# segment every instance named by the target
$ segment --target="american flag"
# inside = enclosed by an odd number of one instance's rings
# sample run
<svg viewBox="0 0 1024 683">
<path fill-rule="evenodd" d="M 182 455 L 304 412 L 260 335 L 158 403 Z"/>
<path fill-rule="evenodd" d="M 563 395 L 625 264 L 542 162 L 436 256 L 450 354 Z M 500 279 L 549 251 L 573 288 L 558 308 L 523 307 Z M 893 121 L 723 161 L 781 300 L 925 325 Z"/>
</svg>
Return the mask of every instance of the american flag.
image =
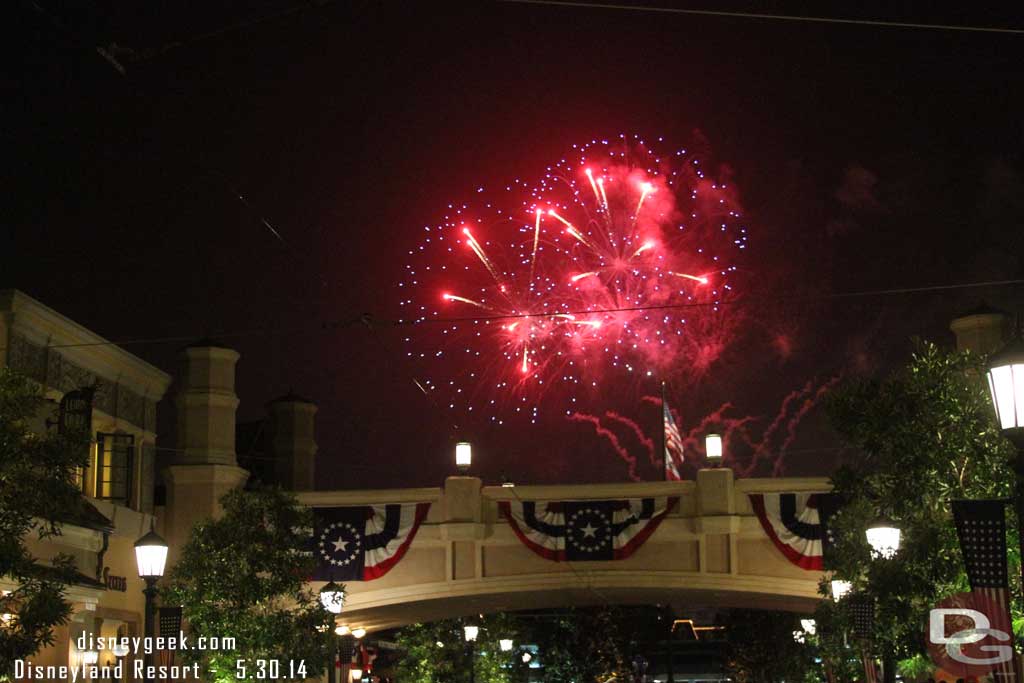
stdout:
<svg viewBox="0 0 1024 683">
<path fill-rule="evenodd" d="M 868 640 L 872 639 L 874 635 L 874 614 L 875 608 L 873 599 L 869 597 L 861 595 L 856 595 L 847 599 L 846 603 L 853 619 L 853 630 L 857 638 Z"/>
<path fill-rule="evenodd" d="M 663 422 L 664 440 L 664 476 L 666 481 L 680 481 L 682 478 L 679 471 L 677 463 L 682 463 L 684 459 L 683 439 L 671 413 L 666 397 L 664 383 L 662 389 Z"/>
<path fill-rule="evenodd" d="M 861 656 L 865 672 L 865 679 L 866 683 L 879 683 L 881 679 L 875 659 L 869 652 L 866 645 L 862 647 Z"/>
<path fill-rule="evenodd" d="M 854 595 L 845 600 L 846 607 L 850 610 L 850 614 L 853 620 L 853 628 L 854 634 L 861 642 L 861 658 L 865 673 L 865 683 L 878 683 L 881 679 L 875 659 L 869 652 L 869 644 L 874 634 L 874 617 L 875 607 L 873 598 L 862 595 Z"/>
<path fill-rule="evenodd" d="M 973 594 L 980 599 L 980 604 L 990 606 L 988 615 L 992 629 L 999 629 L 1011 635 L 1008 644 L 1012 647 L 1012 629 L 1009 605 L 1005 510 L 1005 502 L 997 500 L 959 500 L 952 503 L 952 510 L 965 566 Z M 1008 661 L 992 665 L 992 672 L 995 681 L 1016 681 L 1015 657 Z"/>
</svg>

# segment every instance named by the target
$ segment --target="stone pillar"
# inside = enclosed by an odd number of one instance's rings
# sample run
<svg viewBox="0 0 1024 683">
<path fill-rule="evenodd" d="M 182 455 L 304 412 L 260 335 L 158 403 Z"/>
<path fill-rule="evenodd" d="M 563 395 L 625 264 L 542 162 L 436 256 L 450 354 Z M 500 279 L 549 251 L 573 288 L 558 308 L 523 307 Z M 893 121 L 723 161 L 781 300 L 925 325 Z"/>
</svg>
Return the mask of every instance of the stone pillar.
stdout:
<svg viewBox="0 0 1024 683">
<path fill-rule="evenodd" d="M 710 516 L 731 515 L 735 513 L 734 494 L 734 474 L 731 468 L 715 468 L 713 469 L 701 469 L 697 473 L 698 515 L 703 516 Z"/>
<path fill-rule="evenodd" d="M 1009 323 L 1009 316 L 1004 312 L 982 305 L 952 320 L 950 324 L 950 330 L 956 335 L 956 346 L 959 351 L 969 350 L 978 354 L 988 354 L 1002 347 L 1005 340 L 1005 336 Z"/>
<path fill-rule="evenodd" d="M 483 578 L 482 540 L 484 535 L 484 526 L 482 522 L 482 497 L 481 492 L 482 482 L 478 477 L 462 476 L 449 476 L 445 481 L 442 503 L 442 527 L 441 536 L 446 545 L 446 573 L 448 581 Z"/>
<path fill-rule="evenodd" d="M 290 393 L 268 403 L 269 419 L 268 433 L 270 448 L 270 454 L 275 460 L 274 464 L 276 479 L 283 488 L 295 491 L 306 491 L 314 489 L 315 473 L 314 459 L 318 449 L 314 431 L 317 406 L 311 401 Z"/>
<path fill-rule="evenodd" d="M 695 527 L 698 537 L 699 570 L 703 573 L 738 573 L 738 536 L 740 529 L 740 517 L 736 514 L 734 474 L 730 468 L 701 469 L 697 473 L 697 517 Z"/>
<path fill-rule="evenodd" d="M 178 438 L 173 463 L 164 472 L 167 494 L 164 530 L 169 546 L 169 564 L 173 563 L 186 541 L 195 522 L 218 515 L 221 511 L 219 500 L 227 491 L 243 485 L 249 473 L 237 465 L 235 450 L 235 413 L 239 401 L 235 393 L 235 365 L 239 357 L 238 352 L 210 340 L 203 340 L 182 350 L 183 365 L 179 378 L 180 384 L 176 398 Z"/>
</svg>

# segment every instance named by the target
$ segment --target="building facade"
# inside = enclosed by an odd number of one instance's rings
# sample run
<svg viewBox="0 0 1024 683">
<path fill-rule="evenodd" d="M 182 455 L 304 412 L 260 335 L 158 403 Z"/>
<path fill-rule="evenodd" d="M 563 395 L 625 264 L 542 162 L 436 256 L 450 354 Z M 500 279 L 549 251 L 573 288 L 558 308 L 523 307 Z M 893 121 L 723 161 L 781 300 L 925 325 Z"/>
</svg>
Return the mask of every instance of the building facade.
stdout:
<svg viewBox="0 0 1024 683">
<path fill-rule="evenodd" d="M 60 553 L 74 557 L 79 580 L 65 592 L 74 612 L 69 623 L 55 630 L 55 643 L 31 657 L 33 665 L 76 667 L 94 656 L 76 647 L 81 637 L 143 636 L 144 582 L 138 577 L 133 543 L 153 527 L 169 544 L 167 567 L 172 567 L 195 522 L 218 514 L 221 495 L 249 480 L 250 470 L 239 466 L 236 450 L 236 420 L 235 367 L 240 354 L 214 339 L 203 339 L 180 350 L 173 392 L 177 431 L 173 446 L 157 443 L 157 403 L 167 398 L 173 377 L 18 290 L 0 290 L 0 367 L 8 367 L 37 382 L 49 405 L 32 426 L 37 433 L 55 428 L 62 401 L 72 398 L 89 405 L 86 412 L 91 440 L 88 464 L 77 477 L 83 495 L 80 514 L 62 522 L 60 535 L 40 541 L 33 536 L 25 540 L 31 553 L 44 565 Z M 262 480 L 296 490 L 313 488 L 313 462 L 317 449 L 313 433 L 316 405 L 290 393 L 267 404 L 267 417 L 259 422 L 260 448 L 249 452 L 249 469 L 259 469 Z M 116 664 L 113 653 L 98 651 L 96 664 Z M 17 588 L 9 577 L 0 577 L 0 591 Z M 134 681 L 130 660 L 121 680 Z"/>
<path fill-rule="evenodd" d="M 88 464 L 78 475 L 84 499 L 80 514 L 62 524 L 61 535 L 41 541 L 32 536 L 27 541 L 30 551 L 43 564 L 61 552 L 74 558 L 80 579 L 66 591 L 74 612 L 69 623 L 56 629 L 54 645 L 36 654 L 32 661 L 40 665 L 77 665 L 89 657 L 88 653 L 75 647 L 80 635 L 141 636 L 144 604 L 141 581 L 135 566 L 133 543 L 154 524 L 154 492 L 157 438 L 156 429 L 156 403 L 163 398 L 172 380 L 169 375 L 17 290 L 0 290 L 0 366 L 10 367 L 38 383 L 53 408 L 37 418 L 36 430 L 52 429 L 60 401 L 72 391 L 91 396 L 91 411 L 87 413 L 92 437 Z M 0 577 L 0 589 L 11 590 L 16 587 L 8 577 Z M 101 657 L 114 657 L 109 653 L 97 653 Z"/>
</svg>

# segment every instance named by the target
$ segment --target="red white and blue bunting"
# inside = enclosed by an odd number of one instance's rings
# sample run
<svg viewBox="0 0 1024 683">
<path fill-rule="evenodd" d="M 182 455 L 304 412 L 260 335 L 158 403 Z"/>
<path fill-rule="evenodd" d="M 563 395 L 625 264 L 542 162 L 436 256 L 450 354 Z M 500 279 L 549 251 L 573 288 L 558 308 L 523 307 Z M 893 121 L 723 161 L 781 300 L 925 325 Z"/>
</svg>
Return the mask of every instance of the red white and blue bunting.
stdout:
<svg viewBox="0 0 1024 683">
<path fill-rule="evenodd" d="M 678 497 L 618 500 L 548 502 L 522 501 L 499 503 L 500 510 L 521 542 L 536 554 L 553 561 L 593 561 L 625 559 L 633 554 L 654 532 L 664 518 L 676 505 Z"/>
<path fill-rule="evenodd" d="M 794 564 L 806 570 L 823 570 L 823 557 L 826 538 L 826 508 L 830 508 L 831 495 L 815 493 L 768 493 L 764 494 L 749 494 L 749 499 L 762 527 L 775 546 Z"/>
<path fill-rule="evenodd" d="M 392 569 L 404 556 L 429 510 L 430 503 L 420 503 L 326 508 L 314 508 L 315 522 L 313 541 L 313 550 L 318 562 L 313 580 L 367 581 L 379 578 Z"/>
</svg>

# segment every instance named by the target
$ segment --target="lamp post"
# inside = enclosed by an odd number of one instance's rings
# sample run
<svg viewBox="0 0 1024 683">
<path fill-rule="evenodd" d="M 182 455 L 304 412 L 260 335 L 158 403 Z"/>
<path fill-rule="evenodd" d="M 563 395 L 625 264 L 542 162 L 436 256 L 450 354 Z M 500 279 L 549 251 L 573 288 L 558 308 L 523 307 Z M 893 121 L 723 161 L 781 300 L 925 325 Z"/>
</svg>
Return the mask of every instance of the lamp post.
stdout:
<svg viewBox="0 0 1024 683">
<path fill-rule="evenodd" d="M 899 549 L 901 538 L 901 530 L 887 518 L 881 517 L 869 526 L 866 530 L 866 537 L 874 555 L 886 559 L 891 559 Z"/>
<path fill-rule="evenodd" d="M 322 587 L 319 593 L 319 599 L 322 606 L 329 614 L 334 615 L 340 614 L 343 608 L 345 595 L 344 586 L 337 585 L 332 579 Z M 328 670 L 328 683 L 336 683 L 336 677 L 337 668 L 336 659 L 339 654 L 338 640 L 334 640 Z M 342 635 L 338 632 L 341 627 L 335 627 L 335 634 Z"/>
<path fill-rule="evenodd" d="M 833 601 L 838 603 L 851 591 L 852 587 L 850 582 L 843 580 L 834 579 L 830 583 L 831 590 Z"/>
<path fill-rule="evenodd" d="M 468 644 L 470 664 L 470 683 L 475 683 L 475 643 L 479 634 L 479 627 L 475 625 L 464 625 L 464 634 L 465 640 Z"/>
<path fill-rule="evenodd" d="M 1013 444 L 1016 450 L 1013 466 L 1016 476 L 1014 500 L 1019 526 L 1024 518 L 1024 342 L 1018 334 L 1011 342 L 990 356 L 988 363 L 987 378 L 996 415 L 1001 431 Z M 1024 558 L 1024 533 L 1019 533 L 1020 547 Z M 1024 585 L 1024 563 L 1022 563 L 1022 585 Z"/>
<path fill-rule="evenodd" d="M 530 674 L 531 662 L 534 656 L 528 651 L 522 651 L 521 660 L 524 666 L 524 682 L 529 683 L 531 680 L 531 672 Z"/>
<path fill-rule="evenodd" d="M 666 642 L 666 661 L 667 683 L 675 683 L 674 666 L 674 640 L 675 616 L 670 604 L 665 606 L 665 614 L 669 627 L 668 638 Z"/>
<path fill-rule="evenodd" d="M 464 474 L 468 473 L 472 463 L 472 445 L 468 442 L 457 442 L 455 450 L 455 460 L 456 466 L 460 473 Z"/>
<path fill-rule="evenodd" d="M 341 614 L 344 605 L 345 593 L 345 587 L 339 585 L 332 581 L 328 581 L 319 592 L 319 597 L 321 604 L 325 610 L 332 614 Z"/>
<path fill-rule="evenodd" d="M 352 681 L 361 680 L 365 672 L 362 667 L 363 663 L 363 647 L 361 642 L 368 632 L 362 627 L 351 628 L 345 626 L 340 628 L 344 631 L 343 644 L 340 657 L 344 665 L 343 670 Z M 357 658 L 357 663 L 353 666 L 353 657 Z M 346 679 L 338 683 L 348 683 Z"/>
<path fill-rule="evenodd" d="M 156 584 L 164 572 L 168 549 L 167 543 L 156 533 L 151 524 L 151 530 L 137 541 L 134 545 L 139 576 L 145 581 L 146 586 L 144 590 L 145 600 L 144 626 L 146 638 L 152 643 L 154 639 L 154 627 L 155 599 L 157 591 Z M 151 668 L 153 664 L 152 647 L 147 647 L 144 654 L 145 676 L 146 683 L 152 683 L 153 679 Z"/>
<path fill-rule="evenodd" d="M 900 548 L 901 531 L 892 521 L 885 517 L 879 517 L 876 521 L 869 525 L 865 531 L 866 538 L 871 548 L 873 557 L 888 560 L 892 559 Z M 883 674 L 883 682 L 888 683 L 895 681 L 895 654 L 891 648 L 885 648 L 882 654 Z"/>
<path fill-rule="evenodd" d="M 723 447 L 721 435 L 714 433 L 708 433 L 705 438 L 706 457 L 711 464 L 716 466 L 721 462 L 723 455 Z"/>
<path fill-rule="evenodd" d="M 336 627 L 334 633 L 338 636 L 337 643 L 337 662 L 332 662 L 332 670 L 331 681 L 334 681 L 336 677 L 341 678 L 346 674 L 351 666 L 353 654 L 355 650 L 354 644 L 355 639 L 350 628 L 346 625 L 341 625 Z M 341 676 L 337 676 L 336 672 L 341 672 Z M 343 680 L 337 683 L 347 683 Z"/>
</svg>

